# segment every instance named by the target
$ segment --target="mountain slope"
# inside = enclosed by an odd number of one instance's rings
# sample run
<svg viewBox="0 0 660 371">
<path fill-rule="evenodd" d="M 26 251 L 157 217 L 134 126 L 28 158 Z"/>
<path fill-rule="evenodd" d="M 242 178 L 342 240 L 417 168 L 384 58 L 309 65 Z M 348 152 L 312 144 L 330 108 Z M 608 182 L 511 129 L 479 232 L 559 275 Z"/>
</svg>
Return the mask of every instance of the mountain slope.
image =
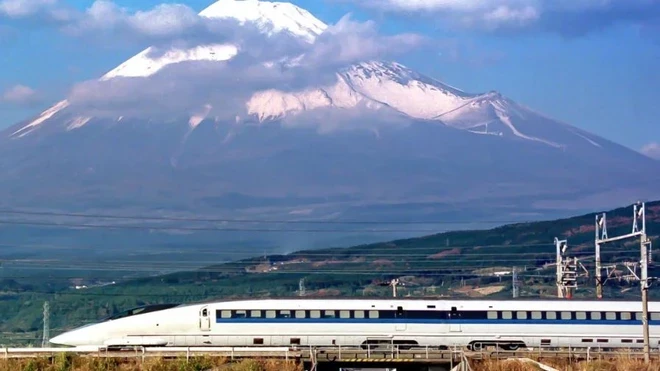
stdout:
<svg viewBox="0 0 660 371">
<path fill-rule="evenodd" d="M 31 119 L 4 130 L 0 143 L 0 189 L 13 204 L 28 206 L 102 207 L 121 208 L 131 204 L 150 211 L 154 208 L 238 212 L 235 207 L 211 202 L 230 194 L 257 200 L 269 198 L 287 201 L 273 215 L 287 216 L 304 208 L 310 218 L 370 215 L 370 210 L 381 210 L 383 219 L 394 214 L 425 219 L 446 210 L 448 204 L 477 211 L 489 207 L 508 215 L 513 207 L 568 202 L 578 209 L 603 202 L 609 205 L 658 196 L 659 164 L 629 149 L 540 114 L 495 92 L 470 94 L 390 61 L 365 61 L 336 71 L 334 83 L 295 90 L 283 88 L 255 91 L 233 115 L 218 116 L 212 112 L 217 102 L 200 101 L 197 113 L 181 112 L 166 119 L 141 119 L 119 111 L 114 117 L 93 116 L 78 110 L 65 99 Z M 244 0 L 219 0 L 199 14 L 209 18 L 234 19 L 245 25 L 254 25 L 267 35 L 285 33 L 311 44 L 328 26 L 306 11 L 291 4 Z M 241 56 L 241 45 L 219 43 L 155 53 L 150 47 L 100 78 L 105 81 L 132 76 L 138 83 L 159 75 L 165 67 L 188 61 L 228 61 Z M 481 205 L 469 204 L 478 199 Z"/>
</svg>

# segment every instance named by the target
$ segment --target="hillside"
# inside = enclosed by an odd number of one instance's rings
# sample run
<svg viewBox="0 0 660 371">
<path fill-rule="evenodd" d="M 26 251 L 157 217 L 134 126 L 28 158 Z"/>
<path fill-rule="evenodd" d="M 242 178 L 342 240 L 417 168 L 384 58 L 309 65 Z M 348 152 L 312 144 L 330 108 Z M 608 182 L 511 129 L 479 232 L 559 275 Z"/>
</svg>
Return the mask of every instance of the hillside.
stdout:
<svg viewBox="0 0 660 371">
<path fill-rule="evenodd" d="M 118 282 L 114 285 L 78 290 L 49 289 L 47 276 L 40 282 L 22 282 L 19 277 L 1 282 L 0 315 L 7 320 L 0 323 L 0 332 L 6 333 L 0 343 L 28 342 L 39 337 L 43 301 L 49 300 L 53 336 L 63 329 L 80 325 L 134 306 L 148 303 L 185 302 L 231 297 L 254 297 L 298 295 L 299 282 L 303 277 L 307 296 L 390 296 L 392 290 L 384 284 L 397 277 L 405 284 L 399 288 L 399 295 L 406 296 L 456 297 L 510 297 L 511 279 L 510 271 L 517 266 L 522 286 L 521 297 L 551 297 L 555 295 L 554 280 L 554 267 L 545 265 L 554 261 L 554 237 L 568 238 L 571 248 L 591 272 L 593 268 L 594 213 L 568 219 L 508 225 L 493 229 L 442 233 L 425 237 L 358 246 L 350 248 L 301 251 L 286 255 L 265 256 L 216 265 L 193 271 Z M 603 249 L 603 263 L 638 259 L 638 243 L 634 241 L 624 244 L 612 244 Z M 630 231 L 632 209 L 628 207 L 608 212 L 609 236 Z M 660 235 L 660 201 L 647 203 L 647 231 L 656 244 Z M 631 298 L 638 294 L 634 284 L 609 280 L 606 285 L 606 297 Z M 593 280 L 583 280 L 576 296 L 593 297 Z M 70 283 L 76 282 L 75 277 L 67 277 Z M 495 272 L 504 272 L 502 277 Z"/>
</svg>

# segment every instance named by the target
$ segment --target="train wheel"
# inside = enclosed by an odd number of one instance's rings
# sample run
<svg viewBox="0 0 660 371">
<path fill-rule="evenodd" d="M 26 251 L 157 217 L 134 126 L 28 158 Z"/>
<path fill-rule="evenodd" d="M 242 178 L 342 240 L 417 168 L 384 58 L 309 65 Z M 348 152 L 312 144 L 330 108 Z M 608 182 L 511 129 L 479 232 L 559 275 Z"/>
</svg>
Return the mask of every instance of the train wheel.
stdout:
<svg viewBox="0 0 660 371">
<path fill-rule="evenodd" d="M 525 344 L 521 342 L 514 342 L 510 343 L 507 343 L 499 344 L 499 347 L 504 350 L 511 351 L 516 351 L 525 346 Z"/>
<path fill-rule="evenodd" d="M 481 342 L 474 342 L 468 345 L 468 349 L 472 351 L 482 351 L 484 348 L 485 347 L 483 343 Z"/>
</svg>

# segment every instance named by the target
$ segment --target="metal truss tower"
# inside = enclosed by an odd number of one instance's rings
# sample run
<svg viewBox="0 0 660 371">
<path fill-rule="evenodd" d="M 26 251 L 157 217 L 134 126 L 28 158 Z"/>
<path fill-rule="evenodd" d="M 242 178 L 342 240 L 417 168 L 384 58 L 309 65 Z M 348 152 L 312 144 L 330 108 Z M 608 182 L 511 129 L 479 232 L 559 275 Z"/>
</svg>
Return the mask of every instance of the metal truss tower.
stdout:
<svg viewBox="0 0 660 371">
<path fill-rule="evenodd" d="M 626 265 L 631 272 L 633 278 L 640 281 L 640 286 L 642 297 L 642 319 L 644 343 L 644 354 L 645 362 L 649 363 L 650 357 L 648 315 L 648 291 L 649 285 L 648 268 L 651 243 L 646 233 L 645 212 L 646 212 L 645 203 L 639 202 L 633 205 L 633 220 L 631 232 L 624 235 L 613 237 L 609 237 L 607 233 L 607 222 L 605 212 L 600 217 L 596 215 L 595 228 L 596 270 L 597 298 L 602 299 L 603 281 L 601 275 L 602 268 L 601 263 L 601 245 L 606 243 L 640 237 L 640 274 L 638 277 L 634 270 L 630 269 L 629 265 Z"/>
<path fill-rule="evenodd" d="M 49 302 L 45 300 L 43 308 L 43 334 L 41 347 L 43 348 L 48 347 L 49 337 L 49 332 L 50 328 L 49 321 Z"/>
<path fill-rule="evenodd" d="M 557 296 L 560 298 L 564 298 L 571 299 L 575 290 L 578 288 L 577 279 L 581 276 L 588 276 L 588 272 L 582 263 L 575 257 L 571 258 L 567 256 L 568 246 L 567 240 L 560 240 L 555 237 L 556 255 L 556 274 Z M 581 269 L 584 273 L 583 274 L 579 273 Z"/>
</svg>

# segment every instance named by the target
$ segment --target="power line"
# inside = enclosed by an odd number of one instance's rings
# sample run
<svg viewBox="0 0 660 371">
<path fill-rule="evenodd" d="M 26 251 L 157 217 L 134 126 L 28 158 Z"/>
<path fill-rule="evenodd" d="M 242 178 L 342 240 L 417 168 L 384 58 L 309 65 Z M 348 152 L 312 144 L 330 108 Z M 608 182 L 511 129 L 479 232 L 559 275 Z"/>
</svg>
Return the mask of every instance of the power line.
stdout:
<svg viewBox="0 0 660 371">
<path fill-rule="evenodd" d="M 431 245 L 423 247 L 422 246 L 404 247 L 398 245 L 392 246 L 387 246 L 387 242 L 376 242 L 350 247 L 341 247 L 335 248 L 333 252 L 329 253 L 327 248 L 322 248 L 315 250 L 304 250 L 284 253 L 272 252 L 272 256 L 279 255 L 295 257 L 302 256 L 308 256 L 312 257 L 323 256 L 334 256 L 350 254 L 364 256 L 381 256 L 384 254 L 376 253 L 371 254 L 367 253 L 353 252 L 356 248 L 361 248 L 366 251 L 370 251 L 376 249 L 379 251 L 401 251 L 397 254 L 389 254 L 392 256 L 410 256 L 409 251 L 432 251 L 441 252 L 448 251 L 452 249 L 470 249 L 532 247 L 549 247 L 555 245 L 548 243 L 522 243 L 500 244 L 477 245 L 473 244 L 459 244 L 436 246 Z M 32 245 L 4 243 L 0 247 L 5 247 L 43 249 L 94 249 L 98 247 L 92 245 L 74 246 L 70 246 L 47 244 L 40 244 Z M 204 253 L 211 252 L 218 255 L 244 255 L 245 252 L 233 250 L 223 251 L 219 251 L 215 248 L 201 249 L 195 248 L 195 253 Z M 169 248 L 181 253 L 181 246 L 174 246 Z M 158 252 L 169 252 L 166 247 L 159 247 Z M 523 252 L 513 252 L 509 254 L 521 255 L 527 254 Z M 529 253 L 534 255 L 543 253 Z M 589 254 L 586 250 L 583 254 Z"/>
<path fill-rule="evenodd" d="M 350 220 L 311 220 L 307 221 L 301 220 L 265 219 L 247 219 L 213 218 L 178 217 L 158 216 L 147 216 L 104 214 L 82 213 L 59 212 L 37 211 L 10 209 L 0 209 L 0 214 L 71 217 L 106 219 L 167 221 L 205 222 L 218 223 L 255 223 L 266 224 L 270 223 L 275 224 L 399 224 L 397 225 L 416 224 L 499 224 L 522 223 L 533 223 L 538 221 L 502 220 L 480 220 L 476 221 L 456 220 L 403 221 L 372 221 Z"/>
<path fill-rule="evenodd" d="M 20 220 L 1 220 L 0 224 L 11 225 L 36 226 L 78 228 L 101 229 L 138 230 L 142 230 L 151 231 L 155 230 L 168 231 L 203 231 L 226 232 L 275 232 L 279 233 L 284 232 L 331 233 L 363 233 L 367 232 L 380 233 L 439 233 L 438 229 L 328 229 L 318 228 L 314 229 L 310 228 L 303 229 L 283 228 L 243 228 L 213 227 L 161 226 L 114 225 L 87 224 L 81 223 L 66 223 L 44 222 Z"/>
</svg>

